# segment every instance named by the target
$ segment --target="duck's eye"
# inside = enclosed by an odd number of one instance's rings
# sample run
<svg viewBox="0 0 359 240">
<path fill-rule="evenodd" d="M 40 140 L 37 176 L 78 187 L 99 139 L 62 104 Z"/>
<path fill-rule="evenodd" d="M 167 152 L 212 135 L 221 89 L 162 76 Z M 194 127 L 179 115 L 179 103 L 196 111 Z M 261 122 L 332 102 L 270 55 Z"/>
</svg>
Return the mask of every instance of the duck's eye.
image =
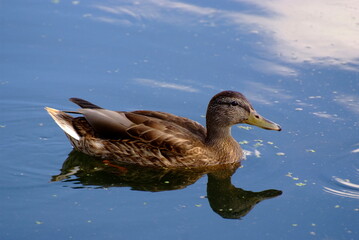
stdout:
<svg viewBox="0 0 359 240">
<path fill-rule="evenodd" d="M 238 102 L 234 101 L 233 101 L 229 104 L 233 106 L 238 106 L 240 104 Z"/>
</svg>

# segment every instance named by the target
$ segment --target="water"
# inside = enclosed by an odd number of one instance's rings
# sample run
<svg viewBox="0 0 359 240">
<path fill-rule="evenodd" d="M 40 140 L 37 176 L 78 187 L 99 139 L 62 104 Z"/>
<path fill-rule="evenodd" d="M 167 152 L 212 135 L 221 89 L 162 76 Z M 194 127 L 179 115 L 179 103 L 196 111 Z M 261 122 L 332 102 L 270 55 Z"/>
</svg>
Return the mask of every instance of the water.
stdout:
<svg viewBox="0 0 359 240">
<path fill-rule="evenodd" d="M 0 120 L 1 192 L 0 239 L 219 239 L 358 239 L 359 184 L 358 173 L 358 131 L 359 99 L 357 2 L 347 1 L 335 4 L 326 1 L 292 6 L 288 2 L 279 0 L 266 3 L 259 1 L 190 1 L 184 2 L 162 1 L 1 1 L 0 6 L 1 16 L 0 41 L 1 45 L 0 84 L 1 115 Z M 164 111 L 191 118 L 203 124 L 207 104 L 212 95 L 224 89 L 236 90 L 245 94 L 260 114 L 280 124 L 284 131 L 278 132 L 234 127 L 232 133 L 249 155 L 235 172 L 222 175 L 217 173 L 190 175 L 167 174 L 165 178 L 139 180 L 135 172 L 124 173 L 121 168 L 97 171 L 98 163 L 85 158 L 88 163 L 82 165 L 82 156 L 75 157 L 75 165 L 63 165 L 72 150 L 64 135 L 42 108 L 47 106 L 63 109 L 77 109 L 67 98 L 80 97 L 110 109 L 126 110 L 145 109 Z M 245 203 L 234 200 L 227 215 L 221 207 L 232 191 L 237 196 L 258 196 L 267 198 L 255 205 L 256 199 Z M 236 208 L 240 220 L 228 219 Z"/>
</svg>

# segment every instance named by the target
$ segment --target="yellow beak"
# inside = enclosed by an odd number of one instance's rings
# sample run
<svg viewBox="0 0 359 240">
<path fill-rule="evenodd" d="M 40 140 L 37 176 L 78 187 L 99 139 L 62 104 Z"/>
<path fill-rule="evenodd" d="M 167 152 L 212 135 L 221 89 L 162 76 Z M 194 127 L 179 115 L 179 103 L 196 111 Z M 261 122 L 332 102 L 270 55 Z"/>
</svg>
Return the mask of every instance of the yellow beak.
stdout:
<svg viewBox="0 0 359 240">
<path fill-rule="evenodd" d="M 271 130 L 281 131 L 281 127 L 277 124 L 271 121 L 266 119 L 260 115 L 255 111 L 254 111 L 250 113 L 249 118 L 244 122 L 251 125 L 257 126 L 264 129 Z"/>
</svg>

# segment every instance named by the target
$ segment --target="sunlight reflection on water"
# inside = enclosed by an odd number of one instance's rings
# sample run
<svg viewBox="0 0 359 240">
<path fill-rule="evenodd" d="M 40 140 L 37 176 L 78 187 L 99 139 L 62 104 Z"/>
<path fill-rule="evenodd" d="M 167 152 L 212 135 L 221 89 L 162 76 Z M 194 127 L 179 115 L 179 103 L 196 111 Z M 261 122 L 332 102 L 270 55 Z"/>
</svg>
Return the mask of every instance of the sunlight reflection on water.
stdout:
<svg viewBox="0 0 359 240">
<path fill-rule="evenodd" d="M 300 4 L 294 4 L 290 1 L 280 0 L 269 1 L 253 0 L 237 0 L 237 4 L 246 3 L 262 9 L 266 14 L 245 13 L 231 9 L 209 7 L 177 1 L 159 0 L 145 1 L 141 0 L 133 3 L 126 1 L 118 1 L 114 3 L 103 3 L 92 6 L 112 16 L 103 18 L 102 14 L 88 16 L 93 20 L 111 24 L 116 24 L 129 26 L 138 24 L 143 19 L 149 19 L 176 25 L 193 24 L 207 26 L 228 25 L 248 28 L 248 32 L 269 36 L 274 41 L 262 43 L 266 49 L 273 52 L 287 62 L 296 63 L 308 62 L 330 66 L 336 66 L 343 69 L 357 71 L 359 46 L 357 42 L 359 35 L 357 28 L 359 23 L 355 16 L 357 15 L 357 1 L 353 0 L 339 1 L 328 1 L 320 0 L 315 2 L 306 0 Z M 264 69 L 269 69 L 272 73 L 275 68 L 282 74 L 296 75 L 295 70 L 278 65 L 268 68 L 264 63 Z"/>
</svg>

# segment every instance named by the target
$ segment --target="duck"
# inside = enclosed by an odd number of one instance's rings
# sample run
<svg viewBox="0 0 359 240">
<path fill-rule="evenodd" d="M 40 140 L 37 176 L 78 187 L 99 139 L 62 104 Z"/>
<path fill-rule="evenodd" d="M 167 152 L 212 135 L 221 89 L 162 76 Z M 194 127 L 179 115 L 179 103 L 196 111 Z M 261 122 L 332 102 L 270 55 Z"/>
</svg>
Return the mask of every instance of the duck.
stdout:
<svg viewBox="0 0 359 240">
<path fill-rule="evenodd" d="M 239 162 L 243 156 L 243 152 L 239 144 L 231 135 L 232 126 L 243 123 L 257 126 L 263 129 L 281 131 L 281 126 L 261 116 L 242 93 L 234 91 L 222 91 L 211 98 L 207 107 L 205 127 L 196 121 L 169 113 L 158 111 L 140 110 L 127 112 L 123 111 L 116 111 L 105 109 L 85 100 L 78 98 L 70 98 L 69 100 L 78 105 L 80 109 L 76 111 L 63 111 L 48 107 L 44 107 L 49 114 L 66 135 L 75 150 L 100 159 L 121 163 L 133 164 L 138 166 L 168 168 L 189 168 L 206 167 Z"/>
</svg>

